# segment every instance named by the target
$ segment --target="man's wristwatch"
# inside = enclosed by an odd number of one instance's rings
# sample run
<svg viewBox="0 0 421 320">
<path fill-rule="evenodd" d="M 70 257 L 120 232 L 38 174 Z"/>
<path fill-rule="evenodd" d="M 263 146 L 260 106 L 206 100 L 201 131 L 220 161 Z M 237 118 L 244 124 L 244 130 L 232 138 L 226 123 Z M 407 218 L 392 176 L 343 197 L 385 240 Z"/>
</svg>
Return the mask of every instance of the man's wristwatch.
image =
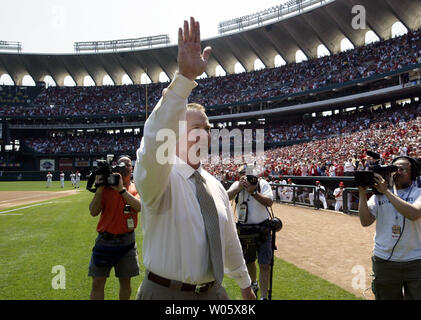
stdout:
<svg viewBox="0 0 421 320">
<path fill-rule="evenodd" d="M 120 195 L 124 194 L 127 190 L 124 188 L 119 192 Z"/>
<path fill-rule="evenodd" d="M 253 197 L 257 194 L 257 190 L 256 189 L 251 193 L 251 197 L 252 195 Z"/>
</svg>

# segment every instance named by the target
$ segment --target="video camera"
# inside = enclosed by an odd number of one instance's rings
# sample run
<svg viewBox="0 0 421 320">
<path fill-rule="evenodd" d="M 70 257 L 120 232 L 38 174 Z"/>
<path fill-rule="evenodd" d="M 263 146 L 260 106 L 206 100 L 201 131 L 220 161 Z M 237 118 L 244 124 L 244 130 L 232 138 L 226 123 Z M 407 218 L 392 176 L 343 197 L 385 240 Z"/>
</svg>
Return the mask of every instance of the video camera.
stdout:
<svg viewBox="0 0 421 320">
<path fill-rule="evenodd" d="M 251 185 L 256 186 L 258 183 L 258 177 L 257 177 L 253 175 L 247 175 L 247 180 Z"/>
<path fill-rule="evenodd" d="M 124 172 L 126 169 L 124 162 L 117 165 L 112 166 L 111 164 L 114 157 L 114 155 L 107 155 L 107 160 L 101 159 L 97 159 L 97 167 L 92 173 L 89 177 L 87 184 L 87 190 L 92 191 L 90 192 L 95 192 L 98 187 L 103 186 L 109 187 L 112 186 L 118 186 L 120 178 L 120 176 L 115 173 L 119 173 L 123 176 L 125 175 Z M 104 183 L 99 184 L 95 184 L 95 188 L 91 188 L 95 182 L 96 176 L 102 175 L 104 179 Z"/>
<path fill-rule="evenodd" d="M 390 174 L 397 171 L 398 167 L 394 165 L 384 165 L 382 160 L 380 154 L 371 151 L 367 151 L 367 155 L 371 157 L 376 160 L 374 165 L 370 165 L 367 171 L 355 171 L 354 175 L 355 179 L 355 186 L 370 187 L 373 189 L 373 193 L 380 194 L 374 187 L 375 180 L 374 179 L 374 173 L 380 174 L 386 181 L 390 181 Z"/>
</svg>

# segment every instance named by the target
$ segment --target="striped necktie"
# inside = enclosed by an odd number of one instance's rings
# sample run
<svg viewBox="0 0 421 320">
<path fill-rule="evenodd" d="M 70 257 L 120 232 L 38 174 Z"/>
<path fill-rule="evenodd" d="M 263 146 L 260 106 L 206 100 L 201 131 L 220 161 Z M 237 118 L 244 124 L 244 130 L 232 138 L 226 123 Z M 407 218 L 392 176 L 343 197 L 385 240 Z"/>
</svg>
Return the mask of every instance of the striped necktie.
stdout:
<svg viewBox="0 0 421 320">
<path fill-rule="evenodd" d="M 195 171 L 193 175 L 195 179 L 196 190 L 196 194 L 201 210 L 204 222 L 210 253 L 210 260 L 214 276 L 217 282 L 221 284 L 224 276 L 224 272 L 222 254 L 222 250 L 220 232 L 218 214 L 214 201 L 205 183 L 205 181 L 198 171 Z"/>
</svg>

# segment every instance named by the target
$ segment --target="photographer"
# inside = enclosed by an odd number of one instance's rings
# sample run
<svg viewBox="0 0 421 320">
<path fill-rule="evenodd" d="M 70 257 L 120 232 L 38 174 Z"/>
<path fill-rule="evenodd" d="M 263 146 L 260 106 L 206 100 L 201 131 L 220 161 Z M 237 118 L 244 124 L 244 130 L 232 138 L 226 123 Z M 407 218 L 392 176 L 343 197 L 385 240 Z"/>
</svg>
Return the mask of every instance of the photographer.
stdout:
<svg viewBox="0 0 421 320">
<path fill-rule="evenodd" d="M 391 174 L 391 184 L 381 175 L 374 172 L 374 188 L 378 191 L 367 201 L 367 188 L 359 186 L 359 215 L 362 226 L 368 227 L 376 220 L 376 233 L 372 261 L 374 277 L 372 284 L 372 289 L 377 300 L 391 299 L 395 300 L 408 299 L 421 299 L 421 219 L 421 190 L 415 184 L 416 178 L 419 174 L 420 168 L 418 162 L 411 158 L 402 156 L 394 159 L 392 163 L 398 169 Z"/>
<path fill-rule="evenodd" d="M 237 226 L 240 240 L 243 248 L 243 253 L 252 283 L 253 290 L 257 294 L 258 289 L 256 263 L 256 252 L 259 265 L 259 279 L 261 290 L 261 300 L 267 300 L 270 271 L 270 264 L 272 257 L 271 227 L 269 222 L 270 216 L 267 207 L 272 206 L 273 200 L 273 194 L 269 183 L 263 179 L 257 179 L 257 177 L 249 175 L 250 179 L 247 178 L 245 165 L 239 169 L 240 180 L 233 183 L 227 192 L 230 200 L 236 199 Z"/>
<path fill-rule="evenodd" d="M 120 292 L 119 296 L 120 300 L 130 300 L 131 290 L 130 282 L 132 277 L 139 275 L 139 268 L 136 243 L 134 230 L 137 226 L 138 214 L 141 208 L 140 199 L 135 187 L 131 180 L 132 166 L 130 158 L 123 156 L 116 161 L 119 166 L 119 173 L 113 173 L 118 179 L 118 185 L 114 186 L 105 186 L 105 176 L 98 174 L 95 178 L 96 189 L 94 197 L 89 205 L 90 214 L 95 217 L 101 214 L 97 227 L 98 236 L 93 251 L 89 267 L 89 276 L 93 277 L 92 288 L 90 296 L 91 300 L 103 300 L 106 280 L 110 273 L 111 268 L 114 267 L 115 271 L 115 275 L 119 278 L 120 286 Z"/>
</svg>

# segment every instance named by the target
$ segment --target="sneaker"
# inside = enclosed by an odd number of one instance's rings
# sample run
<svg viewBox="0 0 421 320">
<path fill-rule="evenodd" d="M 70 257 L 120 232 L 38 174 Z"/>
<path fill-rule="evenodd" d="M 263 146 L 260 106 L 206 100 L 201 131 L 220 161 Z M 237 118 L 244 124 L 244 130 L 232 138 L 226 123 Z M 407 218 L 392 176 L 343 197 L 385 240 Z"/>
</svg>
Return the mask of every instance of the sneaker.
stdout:
<svg viewBox="0 0 421 320">
<path fill-rule="evenodd" d="M 263 297 L 259 300 L 268 300 L 268 298 L 264 297 Z"/>
<path fill-rule="evenodd" d="M 251 287 L 257 298 L 257 294 L 259 290 L 258 282 L 256 281 L 257 282 L 252 282 Z"/>
</svg>

